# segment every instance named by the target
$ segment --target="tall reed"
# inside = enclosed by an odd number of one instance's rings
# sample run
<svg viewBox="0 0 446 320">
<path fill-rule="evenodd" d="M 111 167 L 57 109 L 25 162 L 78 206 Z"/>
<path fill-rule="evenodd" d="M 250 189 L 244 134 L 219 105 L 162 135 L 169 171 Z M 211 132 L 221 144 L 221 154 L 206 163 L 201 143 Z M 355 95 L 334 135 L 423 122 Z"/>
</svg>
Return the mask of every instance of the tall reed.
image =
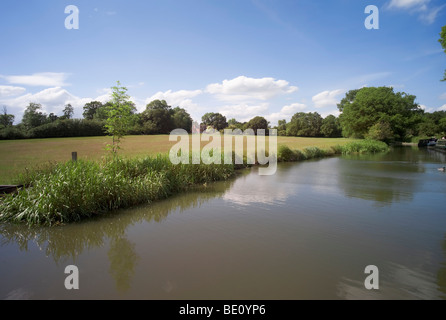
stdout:
<svg viewBox="0 0 446 320">
<path fill-rule="evenodd" d="M 23 177 L 24 181 L 28 188 L 21 190 L 15 195 L 9 195 L 0 200 L 0 221 L 25 222 L 29 224 L 50 225 L 77 221 L 112 210 L 155 201 L 184 190 L 193 185 L 226 179 L 234 174 L 234 165 L 181 164 L 173 165 L 167 156 L 159 156 L 153 158 L 137 159 L 116 159 L 116 161 L 105 160 L 101 162 L 85 161 L 70 162 L 55 164 L 39 170 L 30 170 Z"/>
</svg>

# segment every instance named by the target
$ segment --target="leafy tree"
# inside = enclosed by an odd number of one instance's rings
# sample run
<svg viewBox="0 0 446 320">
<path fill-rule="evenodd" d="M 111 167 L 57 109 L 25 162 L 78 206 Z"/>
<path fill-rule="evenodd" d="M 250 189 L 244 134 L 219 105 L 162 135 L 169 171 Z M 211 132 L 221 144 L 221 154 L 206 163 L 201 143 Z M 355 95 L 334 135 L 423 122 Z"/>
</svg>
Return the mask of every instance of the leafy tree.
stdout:
<svg viewBox="0 0 446 320">
<path fill-rule="evenodd" d="M 432 113 L 424 113 L 424 117 L 425 119 L 429 119 L 433 121 L 436 125 L 438 125 L 441 119 L 446 118 L 446 111 L 436 111 Z"/>
<path fill-rule="evenodd" d="M 167 104 L 165 100 L 155 100 L 146 105 L 146 110 L 142 112 L 141 117 L 142 124 L 144 129 L 145 133 L 150 134 L 168 134 L 174 129 L 174 122 L 171 116 L 174 114 L 174 110 Z"/>
<path fill-rule="evenodd" d="M 113 144 L 108 146 L 113 154 L 115 156 L 120 148 L 121 140 L 127 132 L 130 126 L 133 112 L 134 112 L 134 104 L 129 101 L 130 96 L 126 94 L 127 90 L 127 87 L 121 87 L 120 81 L 117 81 L 117 85 L 112 88 L 112 98 L 106 110 L 108 116 L 105 125 L 106 131 L 108 134 L 113 136 Z"/>
<path fill-rule="evenodd" d="M 250 129 L 254 130 L 254 133 L 257 134 L 257 130 L 262 129 L 267 130 L 268 128 L 269 123 L 265 118 L 260 116 L 257 116 L 252 119 L 245 125 L 245 129 Z"/>
<path fill-rule="evenodd" d="M 326 137 L 332 138 L 337 137 L 341 137 L 342 135 L 342 130 L 339 121 L 340 120 L 333 115 L 328 115 L 327 117 L 323 119 L 320 131 L 320 133 Z"/>
<path fill-rule="evenodd" d="M 107 102 L 100 108 L 96 111 L 93 117 L 93 120 L 100 121 L 104 121 L 107 119 L 108 115 L 108 108 L 111 107 L 111 103 L 109 102 Z"/>
<path fill-rule="evenodd" d="M 292 136 L 315 137 L 320 136 L 320 132 L 323 118 L 321 117 L 319 113 L 315 112 L 306 113 L 302 112 L 294 114 L 291 120 L 287 125 L 287 135 Z"/>
<path fill-rule="evenodd" d="M 84 105 L 83 110 L 83 115 L 84 119 L 89 120 L 93 120 L 98 112 L 99 110 L 103 110 L 104 118 L 105 121 L 105 110 L 102 103 L 98 101 L 92 101 Z"/>
<path fill-rule="evenodd" d="M 47 122 L 47 118 L 46 114 L 45 114 L 40 111 L 42 108 L 41 104 L 39 104 L 31 102 L 28 106 L 25 111 L 22 119 L 22 123 L 27 131 L 28 130 L 29 130 L 44 124 Z"/>
<path fill-rule="evenodd" d="M 59 119 L 59 117 L 53 113 L 50 113 L 48 116 L 48 121 L 50 122 L 54 122 Z"/>
<path fill-rule="evenodd" d="M 177 107 L 173 109 L 172 122 L 173 120 L 173 127 L 176 129 L 183 129 L 190 133 L 191 133 L 192 125 L 193 120 L 192 119 L 190 115 L 185 109 L 178 107 Z"/>
<path fill-rule="evenodd" d="M 432 118 L 428 117 L 425 117 L 422 122 L 418 125 L 418 135 L 421 136 L 433 136 L 438 133 L 439 133 L 440 129 Z"/>
<path fill-rule="evenodd" d="M 237 124 L 241 124 L 234 118 L 232 118 L 228 120 L 228 126 L 236 126 Z"/>
<path fill-rule="evenodd" d="M 280 130 L 286 130 L 286 123 L 287 125 L 286 119 L 282 119 L 284 120 L 280 120 L 278 121 L 278 125 L 277 129 Z"/>
<path fill-rule="evenodd" d="M 228 124 L 226 120 L 226 117 L 219 113 L 206 113 L 206 114 L 202 116 L 202 122 L 206 127 L 211 126 L 216 130 L 219 131 L 228 127 Z"/>
<path fill-rule="evenodd" d="M 438 126 L 440 133 L 442 133 L 443 136 L 446 136 L 446 117 L 444 118 L 442 118 L 439 122 Z"/>
<path fill-rule="evenodd" d="M 443 25 L 440 35 L 440 39 L 438 40 L 441 44 L 446 54 L 446 24 L 444 27 Z M 445 69 L 444 78 L 440 81 L 446 81 L 446 71 Z"/>
<path fill-rule="evenodd" d="M 368 134 L 371 127 L 378 123 L 388 123 L 393 134 L 393 139 L 401 141 L 405 139 L 408 135 L 409 130 L 414 129 L 421 120 L 423 111 L 415 101 L 416 97 L 405 93 L 394 92 L 393 88 L 385 87 L 365 87 L 361 89 L 349 91 L 346 96 L 338 105 L 339 110 L 343 113 L 339 117 L 344 136 L 349 137 L 363 138 Z"/>
<path fill-rule="evenodd" d="M 5 105 L 3 108 L 3 114 L 0 114 L 0 129 L 12 126 L 14 121 L 15 116 L 7 113 L 7 109 Z"/>
<path fill-rule="evenodd" d="M 369 139 L 382 141 L 387 143 L 389 142 L 393 139 L 394 135 L 390 123 L 389 123 L 385 121 L 381 121 L 371 126 L 373 127 L 370 127 L 369 131 L 365 137 Z"/>
<path fill-rule="evenodd" d="M 233 118 L 229 120 L 228 119 L 228 124 L 227 129 L 234 130 L 238 129 L 243 130 L 246 123 L 245 124 L 238 121 L 234 118 Z"/>
<path fill-rule="evenodd" d="M 71 104 L 67 104 L 64 109 L 62 118 L 65 119 L 70 119 L 72 118 L 74 113 L 74 109 Z"/>
<path fill-rule="evenodd" d="M 281 120 L 279 120 L 278 122 L 278 126 L 277 128 L 279 137 L 280 136 L 286 136 L 286 133 L 287 123 L 285 119 Z"/>
</svg>

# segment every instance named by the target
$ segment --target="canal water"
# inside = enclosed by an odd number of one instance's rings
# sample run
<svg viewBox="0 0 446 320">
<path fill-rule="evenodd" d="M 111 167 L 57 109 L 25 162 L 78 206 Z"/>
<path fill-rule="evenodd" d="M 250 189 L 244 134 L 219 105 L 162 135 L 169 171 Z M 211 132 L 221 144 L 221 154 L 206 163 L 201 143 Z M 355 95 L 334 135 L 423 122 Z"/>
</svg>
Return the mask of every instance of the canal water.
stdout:
<svg viewBox="0 0 446 320">
<path fill-rule="evenodd" d="M 92 221 L 52 228 L 34 228 L 4 224 L 0 226 L 0 299 L 9 299 L 446 299 L 446 174 L 437 170 L 446 163 L 445 154 L 414 148 L 397 148 L 387 154 L 336 157 L 298 163 L 280 164 L 274 176 L 259 176 L 256 168 L 245 170 L 232 180 L 208 185 L 154 204 L 117 212 Z M 367 290 L 364 285 L 367 276 L 364 269 L 371 264 L 379 269 L 379 290 Z M 64 273 L 67 265 L 75 265 L 79 271 L 79 290 L 66 290 L 64 283 L 69 275 Z"/>
</svg>

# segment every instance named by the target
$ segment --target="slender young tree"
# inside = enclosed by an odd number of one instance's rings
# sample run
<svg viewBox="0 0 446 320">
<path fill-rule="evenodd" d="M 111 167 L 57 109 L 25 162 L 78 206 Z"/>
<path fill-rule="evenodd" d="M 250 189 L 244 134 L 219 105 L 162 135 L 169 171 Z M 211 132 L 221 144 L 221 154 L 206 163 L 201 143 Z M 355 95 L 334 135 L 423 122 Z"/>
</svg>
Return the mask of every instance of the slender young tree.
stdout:
<svg viewBox="0 0 446 320">
<path fill-rule="evenodd" d="M 122 87 L 119 81 L 117 81 L 117 85 L 112 88 L 112 98 L 109 102 L 106 110 L 107 116 L 106 122 L 105 124 L 106 132 L 113 137 L 113 144 L 107 146 L 115 158 L 116 154 L 120 148 L 121 140 L 127 132 L 130 126 L 133 114 L 135 110 L 134 104 L 129 99 L 131 98 L 126 93 L 128 88 Z"/>
</svg>

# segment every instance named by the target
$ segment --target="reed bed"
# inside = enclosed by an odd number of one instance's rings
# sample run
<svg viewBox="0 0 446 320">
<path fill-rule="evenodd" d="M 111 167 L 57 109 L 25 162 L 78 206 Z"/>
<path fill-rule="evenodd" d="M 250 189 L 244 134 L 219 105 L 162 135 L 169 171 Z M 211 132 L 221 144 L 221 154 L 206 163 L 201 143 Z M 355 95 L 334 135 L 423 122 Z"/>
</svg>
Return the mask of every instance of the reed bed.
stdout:
<svg viewBox="0 0 446 320">
<path fill-rule="evenodd" d="M 4 197 L 0 202 L 0 221 L 17 222 L 24 222 L 30 225 L 51 225 L 78 221 L 113 210 L 151 202 L 168 197 L 173 194 L 180 192 L 194 185 L 215 181 L 227 179 L 235 173 L 234 165 L 225 165 L 185 164 L 173 165 L 167 156 L 159 155 L 153 158 L 104 160 L 100 162 L 82 160 L 74 162 L 57 163 L 33 170 L 29 170 L 20 178 L 27 187 L 16 194 Z"/>
</svg>

